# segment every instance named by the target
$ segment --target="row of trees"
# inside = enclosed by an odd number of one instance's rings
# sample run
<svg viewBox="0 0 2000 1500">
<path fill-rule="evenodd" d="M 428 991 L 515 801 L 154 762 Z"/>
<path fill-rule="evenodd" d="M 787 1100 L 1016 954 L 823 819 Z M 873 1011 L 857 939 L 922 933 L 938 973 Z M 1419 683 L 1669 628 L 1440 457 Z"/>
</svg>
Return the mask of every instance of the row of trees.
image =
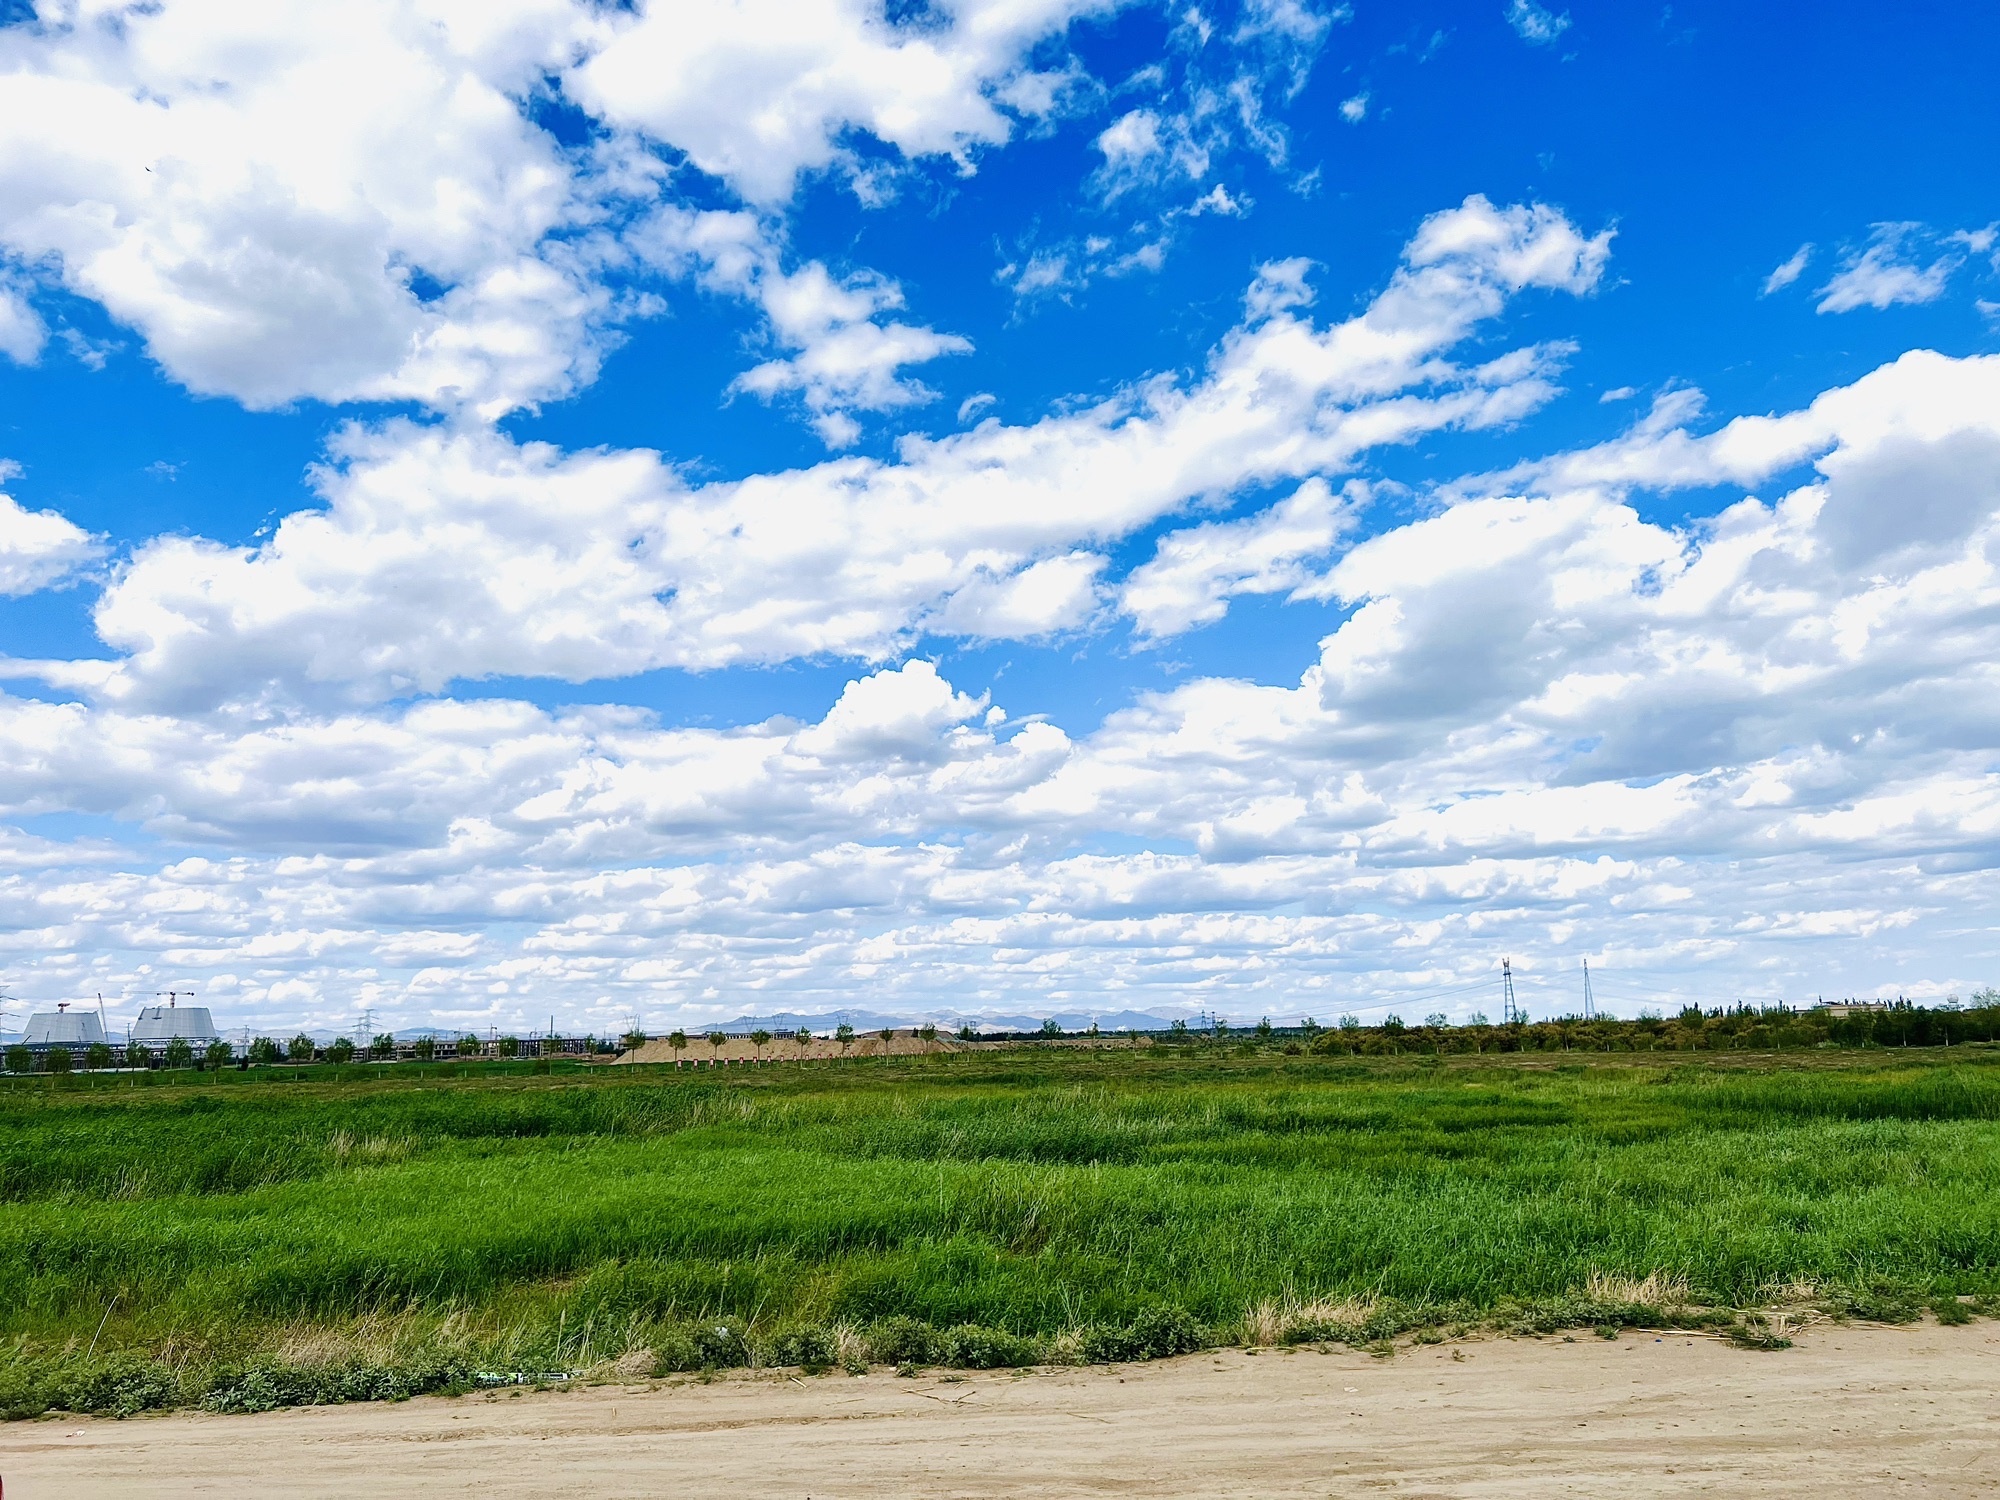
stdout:
<svg viewBox="0 0 2000 1500">
<path fill-rule="evenodd" d="M 99 1041 L 80 1049 L 56 1047 L 39 1054 L 19 1043 L 6 1049 L 5 1062 L 8 1072 L 27 1073 L 39 1070 L 51 1073 L 67 1073 L 77 1069 L 103 1070 L 115 1067 L 146 1068 L 153 1065 L 153 1052 L 136 1041 L 119 1050 Z M 186 1038 L 176 1038 L 167 1043 L 161 1054 L 165 1067 L 176 1069 L 201 1067 L 220 1068 L 233 1060 L 233 1049 L 224 1041 L 211 1042 L 198 1052 Z"/>
<path fill-rule="evenodd" d="M 234 1062 L 241 1066 L 305 1065 L 320 1062 L 346 1064 L 359 1058 L 381 1061 L 395 1058 L 398 1042 L 388 1033 L 377 1034 L 365 1045 L 343 1036 L 323 1045 L 302 1033 L 283 1043 L 265 1035 L 251 1040 L 240 1059 L 230 1043 L 218 1039 L 199 1049 L 182 1037 L 171 1040 L 157 1053 L 136 1041 L 119 1050 L 100 1042 L 81 1049 L 52 1048 L 38 1053 L 19 1043 L 6 1049 L 4 1064 L 10 1073 L 67 1073 L 75 1070 L 140 1069 L 160 1064 L 169 1069 L 220 1069 Z M 417 1061 L 431 1061 L 441 1056 L 476 1057 L 484 1054 L 488 1045 L 470 1033 L 457 1042 L 421 1038 L 410 1047 Z M 510 1036 L 499 1039 L 492 1049 L 503 1059 L 521 1055 L 521 1040 Z"/>
<path fill-rule="evenodd" d="M 755 1061 L 764 1062 L 766 1050 L 781 1040 L 795 1045 L 802 1061 L 817 1037 L 810 1029 L 802 1027 L 781 1037 L 767 1029 L 760 1028 L 741 1035 L 752 1044 Z M 839 1046 L 844 1057 L 860 1036 L 851 1024 L 841 1022 L 829 1037 Z M 694 1039 L 684 1029 L 676 1029 L 664 1038 L 675 1054 L 675 1067 L 681 1066 L 682 1056 Z M 733 1038 L 724 1031 L 712 1031 L 699 1036 L 712 1049 L 708 1064 L 713 1067 L 720 1058 L 721 1049 Z M 915 1029 L 913 1035 L 927 1043 L 936 1041 L 939 1034 L 936 1025 L 926 1024 Z M 636 1029 L 623 1039 L 629 1049 L 647 1043 L 648 1037 Z M 881 1028 L 877 1034 L 885 1044 L 895 1037 L 895 1027 Z M 968 1039 L 976 1033 L 968 1026 L 961 1030 L 960 1036 Z"/>
<path fill-rule="evenodd" d="M 1393 1014 L 1370 1026 L 1349 1014 L 1330 1029 L 1308 1019 L 1296 1028 L 1276 1028 L 1266 1019 L 1249 1032 L 1258 1042 L 1322 1054 L 1467 1053 L 1531 1051 L 1676 1051 L 1759 1050 L 1823 1046 L 1862 1047 L 1944 1046 L 2000 1041 L 2000 990 L 1976 991 L 1969 1006 L 1952 999 L 1930 1007 L 1902 1000 L 1874 1009 L 1822 1006 L 1799 1012 L 1783 1006 L 1687 1007 L 1673 1016 L 1646 1014 L 1634 1019 L 1567 1017 L 1497 1026 L 1478 1013 L 1459 1025 L 1437 1013 L 1412 1026 Z M 1186 1044 L 1227 1041 L 1237 1034 L 1221 1023 L 1195 1031 L 1177 1022 L 1168 1039 Z"/>
</svg>

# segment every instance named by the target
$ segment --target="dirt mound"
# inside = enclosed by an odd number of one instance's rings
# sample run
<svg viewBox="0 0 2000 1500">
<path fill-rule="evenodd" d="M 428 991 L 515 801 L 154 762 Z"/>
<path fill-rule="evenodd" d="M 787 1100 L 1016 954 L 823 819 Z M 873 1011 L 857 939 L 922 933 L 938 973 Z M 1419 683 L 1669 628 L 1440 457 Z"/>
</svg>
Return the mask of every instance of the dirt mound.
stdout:
<svg viewBox="0 0 2000 1500">
<path fill-rule="evenodd" d="M 685 1066 L 700 1066 L 836 1060 L 847 1058 L 930 1055 L 964 1050 L 967 1045 L 941 1036 L 929 1042 L 909 1031 L 897 1031 L 886 1042 L 878 1032 L 859 1033 L 845 1049 L 835 1039 L 817 1037 L 802 1049 L 795 1037 L 780 1035 L 760 1050 L 745 1036 L 731 1035 L 718 1050 L 703 1035 L 689 1033 L 685 1050 L 676 1050 L 666 1039 L 656 1039 L 618 1056 L 617 1063 L 680 1063 Z"/>
</svg>

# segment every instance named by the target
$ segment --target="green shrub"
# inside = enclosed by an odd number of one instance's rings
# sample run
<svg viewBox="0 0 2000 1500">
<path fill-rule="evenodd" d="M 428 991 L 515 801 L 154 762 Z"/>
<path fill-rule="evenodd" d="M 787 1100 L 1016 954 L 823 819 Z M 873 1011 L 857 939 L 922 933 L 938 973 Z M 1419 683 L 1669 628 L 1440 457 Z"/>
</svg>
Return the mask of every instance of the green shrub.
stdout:
<svg viewBox="0 0 2000 1500">
<path fill-rule="evenodd" d="M 686 1331 L 678 1329 L 663 1329 L 655 1336 L 652 1345 L 654 1359 L 652 1373 L 657 1376 L 701 1369 L 703 1363 L 702 1354 L 695 1341 Z"/>
<path fill-rule="evenodd" d="M 1918 1297 L 1906 1291 L 1873 1287 L 1865 1289 L 1852 1289 L 1836 1296 L 1836 1310 L 1846 1315 L 1870 1321 L 1897 1324 L 1913 1322 L 1920 1317 L 1923 1304 Z"/>
<path fill-rule="evenodd" d="M 764 1363 L 777 1366 L 797 1366 L 811 1373 L 819 1373 L 831 1368 L 838 1360 L 838 1340 L 830 1330 L 822 1327 L 808 1327 L 780 1335 L 772 1340 L 765 1353 Z"/>
<path fill-rule="evenodd" d="M 900 1365 L 929 1365 L 948 1362 L 949 1350 L 945 1337 L 928 1324 L 912 1317 L 898 1315 L 882 1319 L 870 1326 L 866 1339 L 871 1354 L 878 1362 Z"/>
<path fill-rule="evenodd" d="M 731 1368 L 749 1364 L 751 1351 L 746 1331 L 739 1321 L 727 1318 L 705 1321 L 691 1330 L 700 1368 Z"/>
<path fill-rule="evenodd" d="M 1034 1342 L 1002 1331 L 973 1324 L 963 1324 L 950 1329 L 943 1337 L 946 1358 L 943 1362 L 957 1367 L 979 1369 L 1006 1368 L 1030 1365 L 1036 1362 L 1038 1350 Z"/>
<path fill-rule="evenodd" d="M 126 1418 L 148 1410 L 163 1410 L 178 1404 L 183 1397 L 178 1384 L 169 1371 L 149 1361 L 127 1358 L 104 1364 L 51 1383 L 48 1405 L 82 1414 L 103 1415 Z"/>
<path fill-rule="evenodd" d="M 268 1364 L 216 1372 L 209 1380 L 199 1403 L 205 1410 L 234 1413 L 253 1413 L 293 1406 L 404 1399 L 421 1394 L 464 1392 L 473 1386 L 476 1374 L 462 1358 L 455 1357 L 422 1357 L 400 1365 L 349 1364 L 305 1367 L 290 1367 Z"/>
<path fill-rule="evenodd" d="M 1204 1346 L 1202 1328 L 1186 1310 L 1176 1306 L 1156 1306 L 1143 1309 L 1125 1327 L 1095 1327 L 1086 1333 L 1084 1344 L 1085 1358 L 1093 1362 L 1127 1362 L 1165 1358 L 1192 1352 Z"/>
</svg>

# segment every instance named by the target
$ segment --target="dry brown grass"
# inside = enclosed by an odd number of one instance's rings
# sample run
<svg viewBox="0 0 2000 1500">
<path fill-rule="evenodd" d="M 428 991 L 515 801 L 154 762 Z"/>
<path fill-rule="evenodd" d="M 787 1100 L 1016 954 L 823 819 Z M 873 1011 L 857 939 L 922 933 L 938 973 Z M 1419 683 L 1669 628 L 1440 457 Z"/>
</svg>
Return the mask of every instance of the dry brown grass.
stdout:
<svg viewBox="0 0 2000 1500">
<path fill-rule="evenodd" d="M 1584 1296 L 1595 1302 L 1614 1305 L 1636 1305 L 1666 1308 L 1683 1307 L 1689 1304 L 1689 1288 L 1685 1275 L 1654 1270 L 1641 1280 L 1623 1274 L 1594 1271 L 1587 1277 Z"/>
<path fill-rule="evenodd" d="M 1289 1292 L 1285 1296 L 1257 1304 L 1244 1317 L 1241 1328 L 1243 1342 L 1253 1347 L 1268 1347 L 1295 1340 L 1300 1333 L 1310 1331 L 1318 1333 L 1333 1329 L 1351 1329 L 1358 1335 L 1373 1315 L 1377 1305 L 1374 1299 L 1364 1296 L 1333 1301 L 1321 1298 L 1303 1299 Z"/>
</svg>

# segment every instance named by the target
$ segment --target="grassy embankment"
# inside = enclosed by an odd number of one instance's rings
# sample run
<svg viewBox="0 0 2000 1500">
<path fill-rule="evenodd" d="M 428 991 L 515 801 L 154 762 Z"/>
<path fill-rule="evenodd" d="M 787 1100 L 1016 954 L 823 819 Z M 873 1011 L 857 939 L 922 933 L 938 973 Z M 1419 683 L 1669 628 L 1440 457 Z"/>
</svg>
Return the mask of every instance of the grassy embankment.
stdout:
<svg viewBox="0 0 2000 1500">
<path fill-rule="evenodd" d="M 611 1359 L 660 1370 L 755 1360 L 816 1366 L 866 1359 L 980 1364 L 1164 1354 L 1203 1340 L 1381 1339 L 1460 1325 L 1519 1327 L 1726 1322 L 1783 1302 L 1886 1317 L 2000 1308 L 2000 1051 L 1959 1047 L 1943 1052 L 1812 1055 L 1790 1061 L 1342 1060 L 1251 1051 L 1017 1052 L 916 1060 L 742 1069 L 316 1083 L 237 1075 L 118 1089 L 116 1079 L 22 1080 L 0 1097 L 0 1410 L 133 1410 L 194 1400 L 224 1408 L 385 1395 L 588 1368 Z"/>
</svg>

